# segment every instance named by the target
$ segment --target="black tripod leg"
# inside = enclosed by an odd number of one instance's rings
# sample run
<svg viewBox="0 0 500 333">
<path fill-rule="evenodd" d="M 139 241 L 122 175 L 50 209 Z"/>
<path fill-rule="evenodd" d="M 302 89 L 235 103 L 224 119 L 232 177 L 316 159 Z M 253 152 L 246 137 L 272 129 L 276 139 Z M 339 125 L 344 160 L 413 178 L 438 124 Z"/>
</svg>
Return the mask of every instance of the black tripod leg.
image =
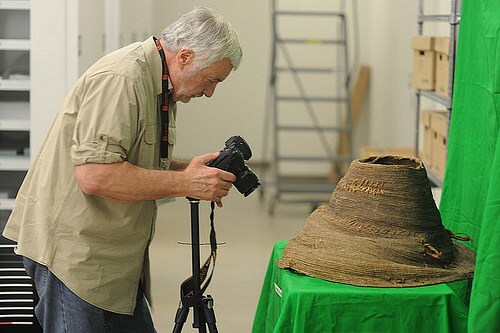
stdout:
<svg viewBox="0 0 500 333">
<path fill-rule="evenodd" d="M 203 314 L 208 327 L 210 333 L 218 333 L 218 330 L 216 324 L 216 320 L 215 313 L 213 307 L 213 298 L 209 295 L 205 297 L 203 297 L 202 302 Z"/>
<path fill-rule="evenodd" d="M 173 333 L 180 333 L 182 330 L 183 326 L 186 321 L 189 311 L 189 307 L 184 306 L 180 306 L 177 310 L 175 318 L 175 324 L 173 329 Z"/>
<path fill-rule="evenodd" d="M 194 306 L 193 311 L 194 320 L 193 324 L 193 328 L 197 328 L 199 333 L 206 333 L 205 316 L 204 318 L 203 304 L 199 304 Z"/>
</svg>

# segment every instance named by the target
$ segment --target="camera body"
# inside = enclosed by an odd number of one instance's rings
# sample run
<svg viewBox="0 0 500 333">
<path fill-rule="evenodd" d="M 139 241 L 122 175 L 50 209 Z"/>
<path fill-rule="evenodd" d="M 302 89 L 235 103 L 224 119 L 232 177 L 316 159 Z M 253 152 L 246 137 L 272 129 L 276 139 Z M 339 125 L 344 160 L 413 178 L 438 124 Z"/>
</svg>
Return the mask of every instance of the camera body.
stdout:
<svg viewBox="0 0 500 333">
<path fill-rule="evenodd" d="M 240 193 L 242 193 L 245 197 L 254 191 L 257 187 L 261 185 L 259 179 L 245 163 L 244 161 L 250 159 L 252 155 L 250 147 L 242 137 L 238 136 L 233 136 L 225 142 L 225 147 L 220 152 L 219 157 L 209 163 L 208 166 L 213 167 L 233 173 L 237 179 L 233 183 Z"/>
</svg>

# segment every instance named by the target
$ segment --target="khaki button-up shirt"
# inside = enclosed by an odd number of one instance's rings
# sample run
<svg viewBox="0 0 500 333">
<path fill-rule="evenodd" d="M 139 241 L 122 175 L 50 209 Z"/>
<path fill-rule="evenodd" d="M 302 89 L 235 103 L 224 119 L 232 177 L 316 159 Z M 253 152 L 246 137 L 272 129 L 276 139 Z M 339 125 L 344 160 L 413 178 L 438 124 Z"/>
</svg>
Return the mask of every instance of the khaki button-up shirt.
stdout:
<svg viewBox="0 0 500 333">
<path fill-rule="evenodd" d="M 80 78 L 65 100 L 39 153 L 35 159 L 19 191 L 14 208 L 4 231 L 4 236 L 18 243 L 16 253 L 30 258 L 48 267 L 67 287 L 84 300 L 103 309 L 119 313 L 132 314 L 135 306 L 137 289 L 143 268 L 147 265 L 147 250 L 153 235 L 156 212 L 155 202 L 122 203 L 83 193 L 75 180 L 74 166 L 86 163 L 113 163 L 126 161 L 147 169 L 160 169 L 159 154 L 160 123 L 158 107 L 158 96 L 161 92 L 162 63 L 153 38 L 145 41 L 131 44 L 100 59 Z M 175 142 L 175 103 L 170 106 L 169 129 L 169 157 L 172 157 L 172 147 Z"/>
</svg>

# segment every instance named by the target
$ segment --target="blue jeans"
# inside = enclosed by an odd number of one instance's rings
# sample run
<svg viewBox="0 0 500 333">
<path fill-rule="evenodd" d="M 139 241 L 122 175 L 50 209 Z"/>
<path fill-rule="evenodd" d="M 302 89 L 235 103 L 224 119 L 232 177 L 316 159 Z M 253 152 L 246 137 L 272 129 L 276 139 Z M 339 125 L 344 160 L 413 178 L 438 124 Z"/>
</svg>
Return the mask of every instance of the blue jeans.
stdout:
<svg viewBox="0 0 500 333">
<path fill-rule="evenodd" d="M 45 333 L 155 333 L 155 331 L 149 309 L 141 288 L 139 288 L 135 310 L 133 315 L 118 314 L 101 309 L 88 303 L 77 296 L 70 290 L 45 266 L 23 257 L 23 262 L 27 272 L 34 282 L 40 300 L 35 307 L 35 313 Z"/>
</svg>

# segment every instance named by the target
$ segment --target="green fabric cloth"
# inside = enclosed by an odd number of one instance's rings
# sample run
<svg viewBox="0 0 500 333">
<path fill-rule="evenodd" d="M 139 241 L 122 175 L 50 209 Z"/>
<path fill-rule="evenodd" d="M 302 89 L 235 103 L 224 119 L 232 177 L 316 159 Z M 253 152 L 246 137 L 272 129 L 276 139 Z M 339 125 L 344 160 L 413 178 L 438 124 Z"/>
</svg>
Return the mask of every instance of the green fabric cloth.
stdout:
<svg viewBox="0 0 500 333">
<path fill-rule="evenodd" d="M 386 333 L 419 332 L 451 332 L 455 333 L 466 332 L 468 307 L 465 301 L 470 281 L 459 281 L 448 284 L 440 284 L 431 286 L 404 288 L 382 288 L 360 287 L 331 282 L 298 274 L 288 270 L 279 269 L 275 263 L 281 256 L 288 241 L 279 241 L 275 244 L 269 263 L 253 324 L 253 333 L 283 333 L 292 332 L 296 333 L 355 332 L 382 332 Z"/>
<path fill-rule="evenodd" d="M 477 260 L 471 295 L 468 326 L 468 332 L 500 332 L 500 139 L 499 135 L 500 105 L 500 0 L 463 0 L 455 74 L 453 105 L 449 136 L 447 164 L 440 209 L 444 225 L 455 232 L 463 232 L 474 238 L 470 246 L 477 251 Z"/>
</svg>

